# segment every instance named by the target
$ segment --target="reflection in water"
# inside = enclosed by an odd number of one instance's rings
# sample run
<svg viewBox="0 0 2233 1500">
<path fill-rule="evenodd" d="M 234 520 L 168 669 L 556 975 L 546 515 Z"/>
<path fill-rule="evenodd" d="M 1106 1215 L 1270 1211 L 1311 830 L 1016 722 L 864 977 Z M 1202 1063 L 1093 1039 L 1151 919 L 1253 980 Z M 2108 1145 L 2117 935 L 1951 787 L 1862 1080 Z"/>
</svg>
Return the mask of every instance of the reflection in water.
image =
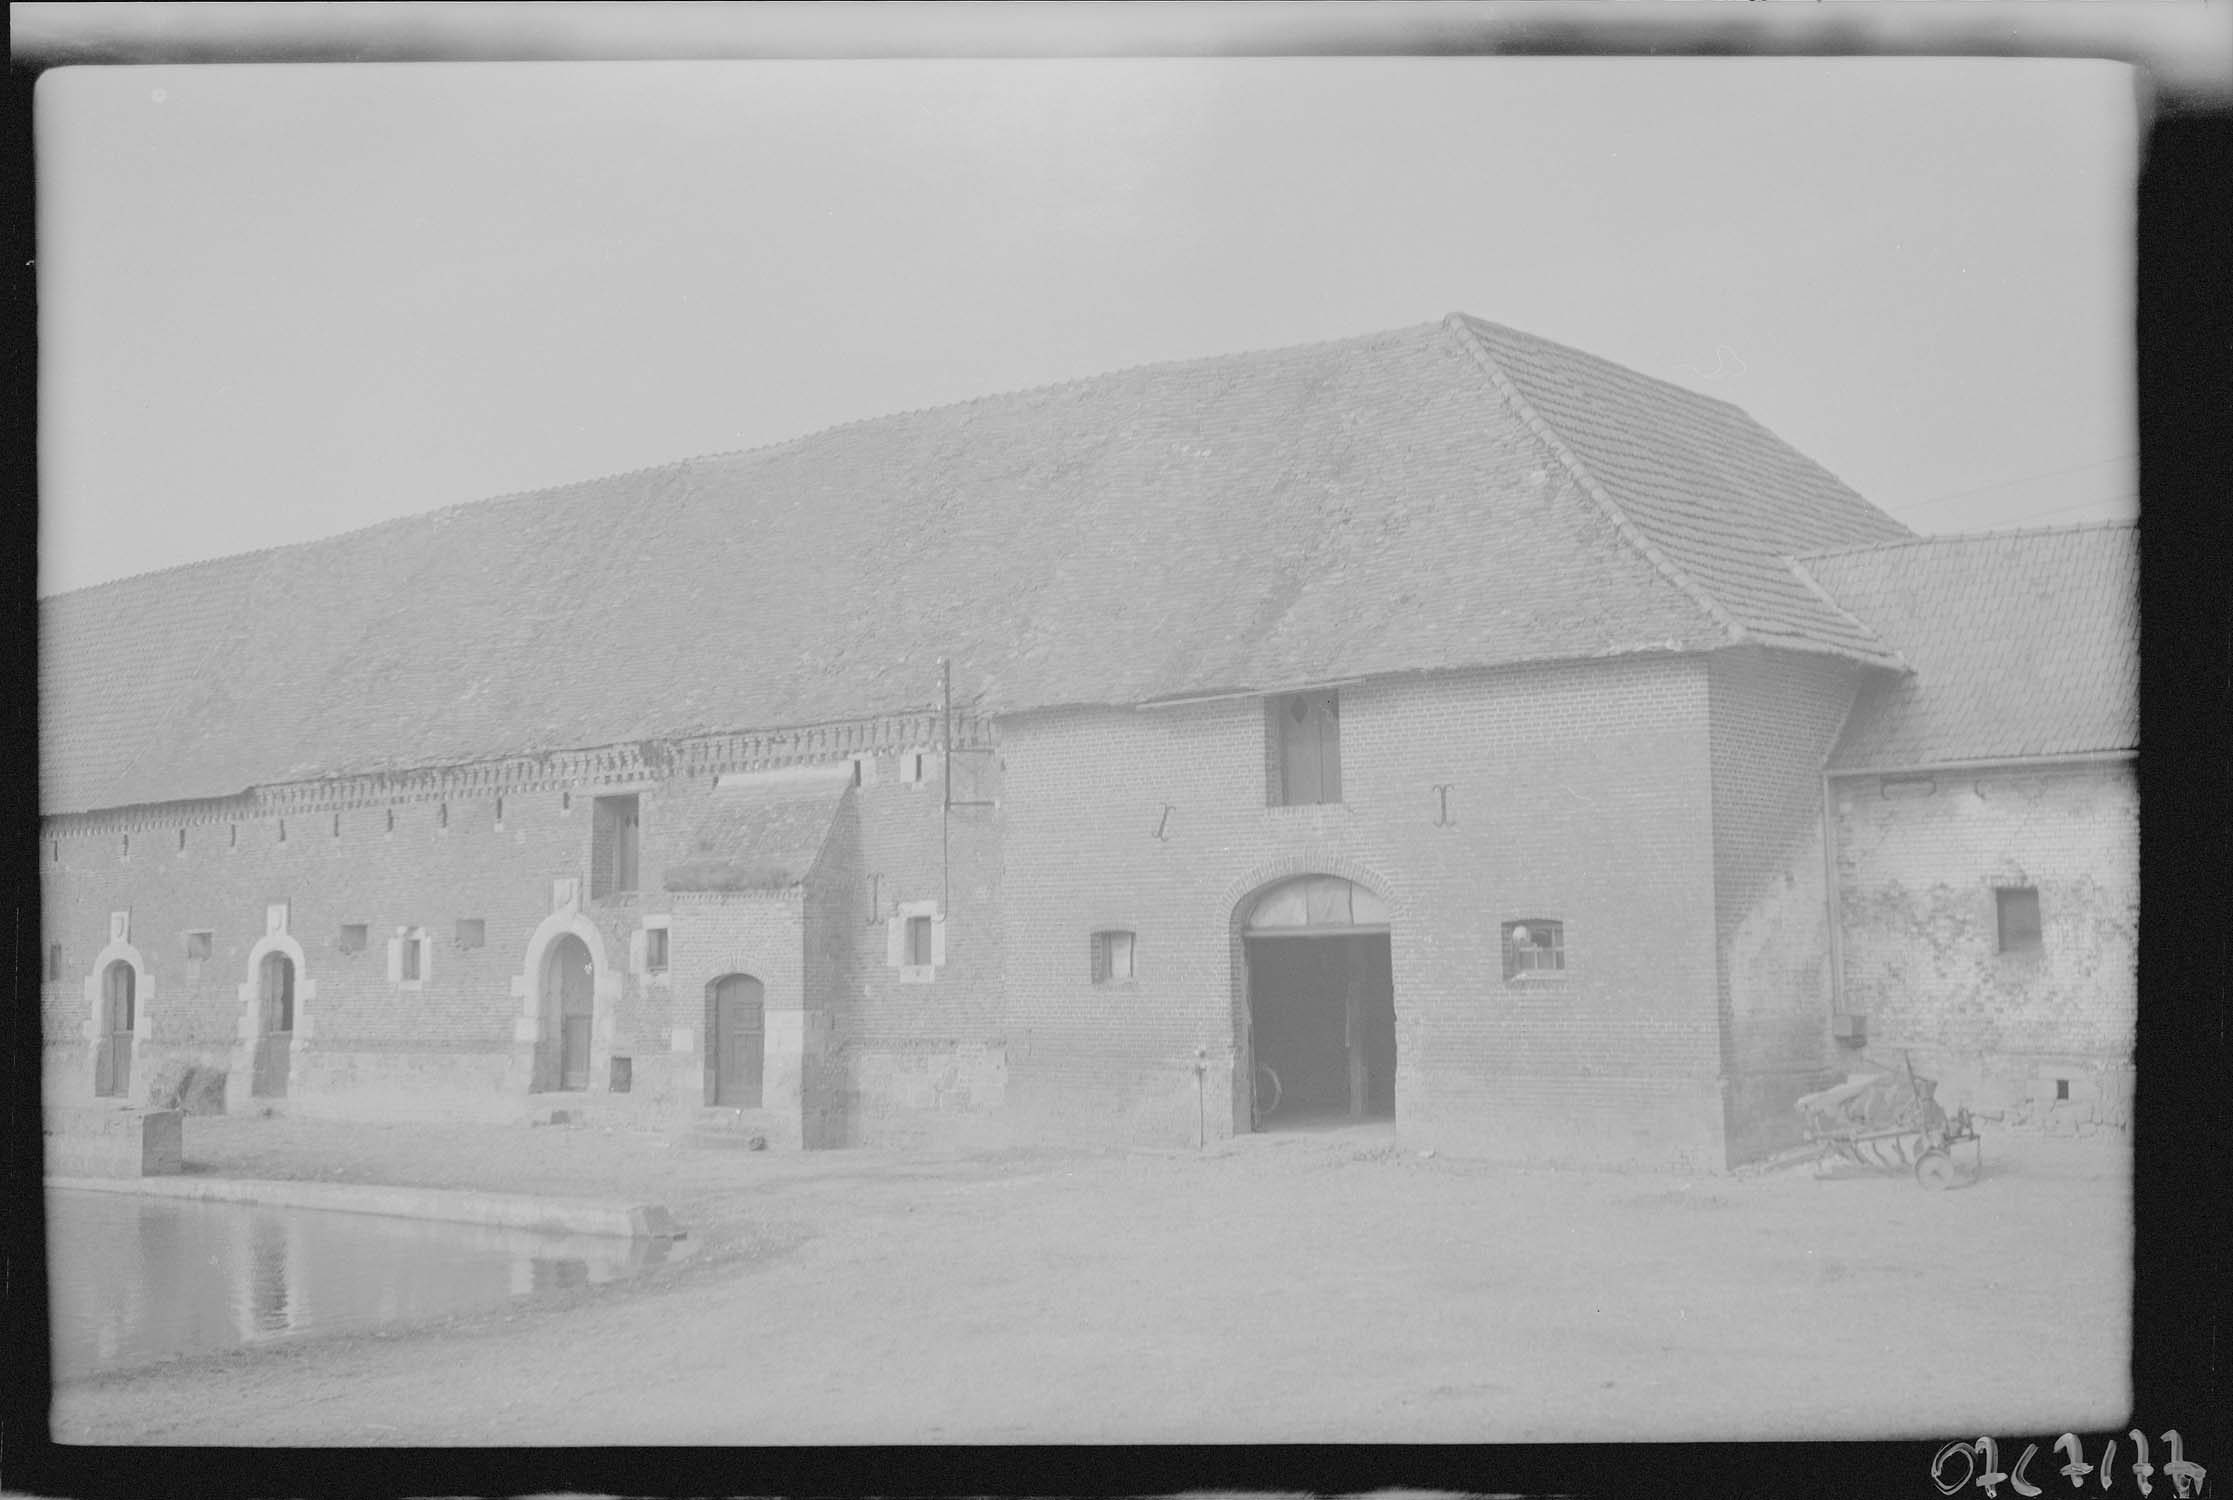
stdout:
<svg viewBox="0 0 2233 1500">
<path fill-rule="evenodd" d="M 569 1236 L 376 1216 L 58 1190 L 48 1192 L 50 1293 L 57 1380 L 295 1334 L 413 1321 L 493 1302 L 600 1283 L 657 1267 L 682 1250 L 668 1241 Z"/>
</svg>

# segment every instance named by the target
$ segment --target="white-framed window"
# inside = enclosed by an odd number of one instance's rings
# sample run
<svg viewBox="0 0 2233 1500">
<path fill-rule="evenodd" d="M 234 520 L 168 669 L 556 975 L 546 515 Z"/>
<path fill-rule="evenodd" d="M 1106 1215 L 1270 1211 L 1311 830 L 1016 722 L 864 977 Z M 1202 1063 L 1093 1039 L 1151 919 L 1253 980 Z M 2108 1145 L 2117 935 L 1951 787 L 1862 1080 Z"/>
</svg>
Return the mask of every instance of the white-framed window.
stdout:
<svg viewBox="0 0 2233 1500">
<path fill-rule="evenodd" d="M 1135 956 L 1136 936 L 1133 931 L 1124 929 L 1106 929 L 1092 933 L 1090 961 L 1092 981 L 1095 985 L 1123 984 L 1135 980 Z"/>
<path fill-rule="evenodd" d="M 406 989 L 421 988 L 429 977 L 431 950 L 423 927 L 396 928 L 388 944 L 388 979 Z"/>
<path fill-rule="evenodd" d="M 1506 983 L 1519 983 L 1563 976 L 1566 967 L 1563 924 L 1559 919 L 1529 918 L 1503 923 L 1503 970 Z"/>
<path fill-rule="evenodd" d="M 899 903 L 887 923 L 887 959 L 902 983 L 930 983 L 946 962 L 945 921 L 935 902 Z"/>
</svg>

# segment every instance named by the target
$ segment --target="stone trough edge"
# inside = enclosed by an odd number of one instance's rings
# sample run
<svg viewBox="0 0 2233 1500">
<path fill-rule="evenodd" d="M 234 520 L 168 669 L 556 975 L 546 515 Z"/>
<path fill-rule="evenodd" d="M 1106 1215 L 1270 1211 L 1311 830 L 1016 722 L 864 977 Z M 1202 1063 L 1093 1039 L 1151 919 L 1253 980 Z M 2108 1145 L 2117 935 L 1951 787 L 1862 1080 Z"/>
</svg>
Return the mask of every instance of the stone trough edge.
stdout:
<svg viewBox="0 0 2233 1500">
<path fill-rule="evenodd" d="M 663 1205 L 369 1184 L 344 1184 L 260 1179 L 156 1177 L 134 1178 L 47 1176 L 46 1187 L 338 1211 L 497 1226 L 539 1232 L 638 1238 L 681 1238 L 683 1233 Z"/>
</svg>

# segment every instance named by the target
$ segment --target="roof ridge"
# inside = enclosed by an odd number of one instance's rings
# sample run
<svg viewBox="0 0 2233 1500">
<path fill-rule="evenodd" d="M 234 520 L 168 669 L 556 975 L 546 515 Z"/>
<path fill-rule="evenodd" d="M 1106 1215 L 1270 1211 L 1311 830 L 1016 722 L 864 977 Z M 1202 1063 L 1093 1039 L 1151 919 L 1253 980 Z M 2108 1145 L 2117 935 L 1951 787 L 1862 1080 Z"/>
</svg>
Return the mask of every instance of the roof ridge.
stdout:
<svg viewBox="0 0 2233 1500">
<path fill-rule="evenodd" d="M 687 468 L 692 465 L 776 452 L 867 425 L 936 413 L 963 411 L 996 402 L 1051 394 L 1153 370 L 1168 370 L 1236 362 L 1422 333 L 1441 325 L 1421 323 L 1292 344 L 1139 363 L 1050 382 L 985 393 L 955 401 L 934 403 L 856 417 L 764 443 L 713 451 L 605 472 L 556 484 L 513 489 L 384 518 L 338 532 L 172 564 L 41 596 L 40 602 L 85 596 L 101 589 L 176 572 L 234 562 L 362 535 L 388 526 L 430 522 L 468 508 L 566 492 L 611 481 Z"/>
<path fill-rule="evenodd" d="M 2100 530 L 2137 530 L 2137 520 L 2104 520 L 2060 525 L 1990 529 L 1971 532 L 1922 534 L 1841 548 L 1826 549 L 1795 555 L 1795 559 L 1822 559 L 1896 548 L 1952 542 L 1991 541 L 2011 538 L 2066 534 Z"/>
<path fill-rule="evenodd" d="M 1525 398 L 1472 327 L 1469 315 L 1454 311 L 1445 317 L 1441 325 L 1475 360 L 1496 391 L 1613 523 L 1615 531 L 1723 630 L 1732 644 L 1750 640 L 1750 633 L 1720 603 L 1659 548 L 1610 497 L 1567 444 Z"/>
</svg>

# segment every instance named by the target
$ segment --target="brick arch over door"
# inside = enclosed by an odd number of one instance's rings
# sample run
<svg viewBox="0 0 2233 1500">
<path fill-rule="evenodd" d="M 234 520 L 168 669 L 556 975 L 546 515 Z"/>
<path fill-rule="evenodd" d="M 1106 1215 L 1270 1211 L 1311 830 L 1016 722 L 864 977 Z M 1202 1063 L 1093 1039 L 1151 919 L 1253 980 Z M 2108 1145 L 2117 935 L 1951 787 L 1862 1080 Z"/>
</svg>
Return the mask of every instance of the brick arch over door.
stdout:
<svg viewBox="0 0 2233 1500">
<path fill-rule="evenodd" d="M 1248 1023 L 1249 1004 L 1245 931 L 1251 910 L 1261 895 L 1288 881 L 1311 876 L 1332 876 L 1350 881 L 1375 896 L 1387 909 L 1391 941 L 1406 919 L 1408 909 L 1395 888 L 1381 872 L 1342 855 L 1294 853 L 1261 862 L 1224 888 L 1222 899 L 1228 927 L 1229 1029 L 1235 1043 L 1229 1070 L 1235 1134 L 1251 1130 L 1251 1084 L 1243 1067 L 1241 1040 Z"/>
<path fill-rule="evenodd" d="M 537 927 L 527 943 L 522 970 L 513 976 L 512 987 L 522 1004 L 515 1021 L 515 1046 L 522 1048 L 529 1076 L 521 1082 L 532 1092 L 535 1055 L 546 1042 L 547 1017 L 544 992 L 549 953 L 565 937 L 577 938 L 588 953 L 592 975 L 592 1037 L 590 1055 L 590 1091 L 599 1091 L 609 1069 L 612 1021 L 622 979 L 612 964 L 599 929 L 582 914 L 577 904 L 550 913 Z"/>
<path fill-rule="evenodd" d="M 268 932 L 249 949 L 243 980 L 236 992 L 241 1012 L 235 1033 L 244 1055 L 235 1058 L 235 1068 L 246 1068 L 248 1077 L 253 1075 L 257 1043 L 265 1031 L 262 984 L 264 965 L 274 954 L 285 958 L 292 964 L 292 1036 L 287 1063 L 291 1072 L 292 1053 L 308 1040 L 312 1028 L 308 1010 L 316 994 L 316 983 L 307 973 L 305 953 L 298 941 L 284 930 Z"/>
<path fill-rule="evenodd" d="M 132 1030 L 135 1050 L 151 1036 L 150 1005 L 155 995 L 155 983 L 138 949 L 127 941 L 112 941 L 96 955 L 84 980 L 85 1018 L 83 1034 L 87 1048 L 85 1073 L 90 1081 L 98 1066 L 99 1049 L 105 1036 L 106 976 L 113 965 L 125 964 L 132 972 L 133 1020 Z M 146 1069 L 135 1067 L 130 1076 L 130 1087 L 138 1092 L 128 1097 L 144 1100 L 146 1092 Z"/>
</svg>

